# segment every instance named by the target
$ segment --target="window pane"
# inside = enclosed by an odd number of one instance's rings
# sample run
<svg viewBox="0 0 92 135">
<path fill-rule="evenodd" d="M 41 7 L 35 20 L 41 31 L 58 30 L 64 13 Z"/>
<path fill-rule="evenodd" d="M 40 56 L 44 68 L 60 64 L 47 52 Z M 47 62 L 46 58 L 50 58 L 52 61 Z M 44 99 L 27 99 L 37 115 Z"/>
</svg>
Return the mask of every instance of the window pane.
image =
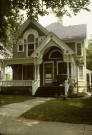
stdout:
<svg viewBox="0 0 92 135">
<path fill-rule="evenodd" d="M 34 42 L 34 35 L 32 34 L 31 33 L 28 37 L 28 42 Z"/>
<path fill-rule="evenodd" d="M 34 50 L 34 44 L 28 44 L 28 56 L 30 56 Z"/>
<path fill-rule="evenodd" d="M 77 55 L 81 55 L 81 43 L 77 43 Z"/>
<path fill-rule="evenodd" d="M 19 45 L 18 47 L 18 51 L 23 51 L 23 45 Z"/>
<path fill-rule="evenodd" d="M 63 58 L 62 54 L 58 51 L 56 51 L 52 53 L 50 57 L 50 58 L 54 59 L 58 59 L 56 58 L 61 59 L 63 60 Z"/>
</svg>

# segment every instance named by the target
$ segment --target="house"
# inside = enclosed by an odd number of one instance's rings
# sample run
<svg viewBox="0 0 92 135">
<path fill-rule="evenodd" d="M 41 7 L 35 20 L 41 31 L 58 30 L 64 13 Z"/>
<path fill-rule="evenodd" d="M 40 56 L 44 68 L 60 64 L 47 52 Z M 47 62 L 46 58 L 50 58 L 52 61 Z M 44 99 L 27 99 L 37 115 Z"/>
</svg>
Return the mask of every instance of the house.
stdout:
<svg viewBox="0 0 92 135">
<path fill-rule="evenodd" d="M 12 57 L 12 53 L 3 45 L 4 44 L 0 42 L 0 80 L 2 80 L 3 76 L 3 69 L 2 71 L 3 65 L 3 61 L 5 58 L 9 58 Z M 5 71 L 5 76 L 9 75 L 8 73 L 7 75 Z M 8 68 L 5 70 L 9 70 L 9 66 Z M 6 76 L 6 78 L 7 78 L 7 77 Z"/>
<path fill-rule="evenodd" d="M 13 56 L 12 58 L 4 59 L 4 62 L 3 71 L 5 66 L 11 66 L 13 71 L 13 80 L 11 81 L 6 81 L 4 76 L 3 75 L 3 79 L 0 83 L 1 87 L 28 87 L 29 89 L 32 93 L 34 96 L 39 89 L 40 88 L 44 87 L 43 91 L 51 91 L 47 89 L 49 88 L 48 87 L 52 88 L 53 87 L 57 89 L 60 87 L 62 92 L 62 87 L 64 86 L 65 80 L 69 80 L 74 87 L 74 91 L 84 91 L 82 92 L 86 91 L 87 87 L 86 76 L 86 52 L 85 47 L 87 42 L 86 37 L 86 33 L 87 29 L 85 24 L 78 25 L 72 26 L 64 26 L 57 22 L 58 23 L 53 23 L 49 25 L 45 28 L 42 25 L 35 21 L 32 21 L 28 18 L 20 28 L 15 39 L 18 39 L 14 41 L 13 42 Z"/>
</svg>

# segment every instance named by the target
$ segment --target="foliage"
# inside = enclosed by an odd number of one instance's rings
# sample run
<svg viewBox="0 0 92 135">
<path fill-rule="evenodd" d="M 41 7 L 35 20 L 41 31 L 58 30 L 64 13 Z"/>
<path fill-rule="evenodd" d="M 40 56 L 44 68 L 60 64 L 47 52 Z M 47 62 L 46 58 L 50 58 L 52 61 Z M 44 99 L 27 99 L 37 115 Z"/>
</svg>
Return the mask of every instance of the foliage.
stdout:
<svg viewBox="0 0 92 135">
<path fill-rule="evenodd" d="M 14 26 L 17 16 L 15 16 L 15 14 L 18 15 L 20 10 L 22 9 L 23 10 L 27 10 L 27 14 L 31 19 L 38 18 L 38 15 L 43 15 L 47 13 L 47 9 L 50 8 L 58 15 L 56 16 L 61 16 L 65 14 L 68 14 L 69 16 L 69 12 L 67 10 L 68 8 L 72 10 L 75 14 L 81 10 L 82 9 L 88 10 L 87 7 L 89 3 L 89 0 L 0 0 L 0 41 L 4 36 L 4 39 L 7 35 L 6 36 L 6 31 L 9 23 L 12 27 L 16 27 Z"/>
<path fill-rule="evenodd" d="M 87 68 L 90 70 L 92 70 L 92 39 L 89 40 L 89 45 L 88 46 L 86 58 L 87 60 Z"/>
<path fill-rule="evenodd" d="M 22 115 L 22 117 L 24 117 L 28 119 L 32 119 L 48 121 L 56 121 L 60 122 L 75 123 L 88 124 L 92 124 L 92 98 L 88 98 L 84 99 L 75 99 L 59 100 L 55 100 L 47 101 L 46 103 L 42 103 L 42 104 L 35 107 L 31 109 Z"/>
</svg>

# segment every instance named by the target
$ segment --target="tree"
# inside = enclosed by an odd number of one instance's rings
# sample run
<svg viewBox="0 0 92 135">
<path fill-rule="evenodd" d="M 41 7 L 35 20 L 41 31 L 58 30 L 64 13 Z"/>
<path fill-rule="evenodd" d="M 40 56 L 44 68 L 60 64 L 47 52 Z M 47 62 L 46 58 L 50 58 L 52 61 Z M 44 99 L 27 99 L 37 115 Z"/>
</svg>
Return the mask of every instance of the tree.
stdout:
<svg viewBox="0 0 92 135">
<path fill-rule="evenodd" d="M 27 10 L 27 15 L 32 19 L 36 18 L 37 20 L 38 16 L 39 15 L 43 15 L 47 13 L 47 9 L 50 8 L 58 15 L 56 16 L 60 16 L 66 14 L 70 15 L 69 10 L 68 12 L 67 7 L 70 7 L 68 8 L 74 12 L 74 14 L 75 14 L 81 10 L 82 9 L 88 10 L 87 7 L 89 3 L 89 0 L 0 0 L 0 40 L 6 37 L 7 35 L 6 36 L 6 31 L 9 23 L 10 24 L 12 25 L 12 21 L 13 23 L 16 19 L 15 17 L 14 19 L 15 13 L 18 15 L 20 10 L 22 9 L 23 10 Z"/>
<path fill-rule="evenodd" d="M 87 68 L 90 70 L 92 70 L 92 39 L 89 40 L 89 45 L 88 46 L 86 58 L 87 60 Z"/>
</svg>

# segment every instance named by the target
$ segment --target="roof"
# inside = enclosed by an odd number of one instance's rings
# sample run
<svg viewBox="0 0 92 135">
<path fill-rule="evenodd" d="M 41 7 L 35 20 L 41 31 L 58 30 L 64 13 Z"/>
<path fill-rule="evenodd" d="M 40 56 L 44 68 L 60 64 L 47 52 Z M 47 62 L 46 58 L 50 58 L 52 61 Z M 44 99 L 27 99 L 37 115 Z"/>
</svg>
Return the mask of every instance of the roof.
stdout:
<svg viewBox="0 0 92 135">
<path fill-rule="evenodd" d="M 81 38 L 86 38 L 87 25 L 85 24 L 76 25 L 68 26 L 64 26 L 58 22 L 57 23 L 53 23 L 47 26 L 46 29 L 50 32 L 52 32 L 58 36 L 59 38 L 64 40 L 69 39 L 78 39 L 76 38 L 80 39 L 79 38 L 83 39 Z"/>
<path fill-rule="evenodd" d="M 48 30 L 45 28 L 40 24 L 36 21 L 35 20 L 31 20 L 28 18 L 20 27 L 18 31 L 18 34 L 21 35 L 30 24 L 31 23 L 32 23 L 38 27 L 38 29 L 39 27 L 42 32 L 43 30 L 43 33 L 47 35 L 48 34 Z"/>
</svg>

